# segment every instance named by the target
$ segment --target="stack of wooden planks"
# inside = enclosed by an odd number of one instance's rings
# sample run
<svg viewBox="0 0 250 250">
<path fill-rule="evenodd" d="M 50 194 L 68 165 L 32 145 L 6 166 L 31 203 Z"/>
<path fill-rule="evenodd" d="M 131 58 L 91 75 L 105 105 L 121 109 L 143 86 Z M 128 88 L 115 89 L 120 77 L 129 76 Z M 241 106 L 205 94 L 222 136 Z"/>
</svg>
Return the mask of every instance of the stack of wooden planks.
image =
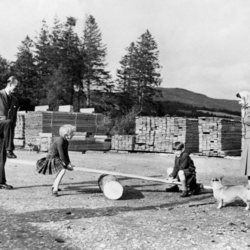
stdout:
<svg viewBox="0 0 250 250">
<path fill-rule="evenodd" d="M 135 146 L 135 151 L 161 152 L 165 152 L 165 147 L 164 142 L 161 146 L 161 144 L 165 139 L 165 137 L 167 129 L 167 122 L 166 117 L 136 117 L 136 123 L 135 121 L 136 127 L 135 131 L 136 135 Z"/>
<path fill-rule="evenodd" d="M 89 139 L 83 140 L 74 140 L 74 139 L 70 141 L 69 146 L 69 150 L 72 151 L 80 151 L 84 153 L 86 151 L 109 151 L 111 148 L 111 143 L 110 141 L 106 141 L 102 142 L 94 140 L 87 140 Z"/>
<path fill-rule="evenodd" d="M 69 148 L 67 148 L 71 151 L 76 151 L 85 153 L 87 151 L 107 151 L 111 149 L 111 144 L 110 139 L 106 137 L 101 140 L 102 139 L 97 139 L 93 136 L 89 136 L 85 135 L 82 133 L 77 132 L 75 136 L 69 142 Z M 52 139 L 52 143 L 53 142 L 58 139 L 58 136 L 54 136 Z"/>
<path fill-rule="evenodd" d="M 109 130 L 110 120 L 109 118 L 101 114 L 88 114 L 78 113 L 58 112 L 46 111 L 44 112 L 30 112 L 26 113 L 25 119 L 26 123 L 25 130 L 25 137 L 26 143 L 35 144 L 38 137 L 39 137 L 39 133 L 52 133 L 52 136 L 59 136 L 59 128 L 64 124 L 70 124 L 76 126 L 76 132 L 87 132 L 88 134 L 99 135 L 103 135 L 107 134 Z"/>
<path fill-rule="evenodd" d="M 44 133 L 46 132 L 44 128 L 43 130 L 44 122 L 44 118 L 43 114 L 47 114 L 46 113 L 40 112 L 27 112 L 25 116 L 25 144 L 28 145 L 36 145 L 37 141 L 38 136 L 39 138 L 39 133 Z M 49 123 L 49 118 L 48 121 Z"/>
<path fill-rule="evenodd" d="M 69 150 L 72 151 L 79 151 L 83 152 L 88 151 L 107 151 L 111 149 L 111 141 L 110 137 L 103 135 L 92 135 L 85 132 L 86 133 L 81 132 L 77 132 L 70 142 L 69 145 Z"/>
<path fill-rule="evenodd" d="M 37 138 L 37 144 L 39 151 L 43 152 L 47 152 L 49 149 L 51 145 L 52 141 L 52 133 L 39 133 L 39 138 Z"/>
<path fill-rule="evenodd" d="M 16 124 L 14 138 L 14 145 L 17 147 L 24 147 L 25 141 L 25 114 L 21 113 L 18 113 L 17 115 L 17 119 Z"/>
<path fill-rule="evenodd" d="M 244 148 L 245 134 L 245 127 L 243 123 L 242 124 L 242 133 L 241 146 L 242 151 Z"/>
<path fill-rule="evenodd" d="M 241 151 L 241 141 L 242 133 L 241 122 L 235 120 L 222 118 L 212 117 L 199 117 L 199 152 L 201 155 L 212 156 L 216 156 L 223 157 L 227 155 L 240 155 Z"/>
<path fill-rule="evenodd" d="M 199 147 L 198 146 L 199 141 L 198 132 L 198 119 L 193 119 L 177 117 L 136 117 L 136 132 L 135 151 L 163 152 L 173 153 L 173 144 L 178 141 L 185 143 L 186 149 L 190 152 L 198 152 Z"/>
<path fill-rule="evenodd" d="M 112 150 L 123 151 L 134 151 L 135 141 L 135 135 L 115 135 L 113 136 L 112 137 L 111 144 L 111 148 Z"/>
</svg>

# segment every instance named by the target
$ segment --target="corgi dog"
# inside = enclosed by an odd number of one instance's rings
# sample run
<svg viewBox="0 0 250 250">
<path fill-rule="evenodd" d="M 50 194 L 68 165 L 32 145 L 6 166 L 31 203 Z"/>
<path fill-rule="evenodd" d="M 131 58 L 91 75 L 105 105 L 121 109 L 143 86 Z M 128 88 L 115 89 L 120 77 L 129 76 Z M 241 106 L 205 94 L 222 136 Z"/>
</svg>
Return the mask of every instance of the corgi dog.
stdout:
<svg viewBox="0 0 250 250">
<path fill-rule="evenodd" d="M 243 200 L 246 204 L 247 205 L 245 209 L 249 211 L 250 205 L 250 187 L 248 186 L 241 185 L 231 186 L 224 186 L 222 183 L 222 178 L 216 179 L 218 178 L 215 178 L 211 180 L 211 185 L 213 192 L 214 197 L 218 202 L 218 209 L 222 208 L 224 205 L 230 203 L 239 198 Z"/>
</svg>

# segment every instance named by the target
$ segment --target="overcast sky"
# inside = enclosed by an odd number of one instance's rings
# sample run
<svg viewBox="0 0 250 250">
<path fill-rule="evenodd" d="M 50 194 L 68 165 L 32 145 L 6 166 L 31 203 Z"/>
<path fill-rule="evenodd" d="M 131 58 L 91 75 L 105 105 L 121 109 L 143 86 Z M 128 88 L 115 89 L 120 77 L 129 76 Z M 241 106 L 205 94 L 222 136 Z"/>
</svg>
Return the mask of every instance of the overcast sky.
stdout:
<svg viewBox="0 0 250 250">
<path fill-rule="evenodd" d="M 125 48 L 148 29 L 156 40 L 160 53 L 160 61 L 163 87 L 174 87 L 183 88 L 210 96 L 214 98 L 235 99 L 235 93 L 245 89 L 250 90 L 250 0 L 244 0 L 0 0 L 0 55 L 9 60 L 15 60 L 15 55 L 18 47 L 28 34 L 33 39 L 39 32 L 44 18 L 51 27 L 55 16 L 59 17 L 60 21 L 65 21 L 67 16 L 72 16 L 78 19 L 77 31 L 82 36 L 83 25 L 87 14 L 93 15 L 102 33 L 103 43 L 107 45 L 107 58 L 108 68 L 114 75 L 122 56 L 126 53 Z"/>
</svg>

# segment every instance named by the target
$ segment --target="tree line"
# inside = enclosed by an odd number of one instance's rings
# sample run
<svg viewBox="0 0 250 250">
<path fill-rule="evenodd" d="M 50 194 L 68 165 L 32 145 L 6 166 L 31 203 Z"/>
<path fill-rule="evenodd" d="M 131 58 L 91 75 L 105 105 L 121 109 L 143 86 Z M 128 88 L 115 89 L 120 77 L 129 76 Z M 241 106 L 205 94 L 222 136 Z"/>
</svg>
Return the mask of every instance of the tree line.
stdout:
<svg viewBox="0 0 250 250">
<path fill-rule="evenodd" d="M 88 15 L 85 21 L 83 30 L 81 36 L 75 31 L 77 20 L 73 17 L 68 17 L 64 23 L 55 17 L 52 27 L 48 26 L 45 20 L 42 23 L 41 29 L 36 37 L 32 39 L 27 35 L 18 48 L 17 56 L 15 61 L 9 62 L 0 55 L 0 87 L 4 87 L 7 79 L 9 75 L 15 75 L 21 83 L 18 92 L 22 110 L 31 110 L 38 105 L 49 105 L 51 110 L 57 110 L 59 105 L 74 105 L 74 112 L 85 107 L 94 107 L 98 112 L 102 112 L 115 117 L 126 115 L 131 112 L 137 114 L 145 114 L 149 115 L 156 112 L 156 107 L 153 99 L 161 82 L 159 55 L 157 44 L 148 29 L 135 42 L 131 42 L 125 50 L 125 55 L 121 58 L 119 67 L 116 71 L 116 79 L 112 78 L 111 74 L 107 69 L 106 57 L 107 53 L 107 47 L 102 41 L 102 34 L 95 19 L 92 15 Z"/>
</svg>

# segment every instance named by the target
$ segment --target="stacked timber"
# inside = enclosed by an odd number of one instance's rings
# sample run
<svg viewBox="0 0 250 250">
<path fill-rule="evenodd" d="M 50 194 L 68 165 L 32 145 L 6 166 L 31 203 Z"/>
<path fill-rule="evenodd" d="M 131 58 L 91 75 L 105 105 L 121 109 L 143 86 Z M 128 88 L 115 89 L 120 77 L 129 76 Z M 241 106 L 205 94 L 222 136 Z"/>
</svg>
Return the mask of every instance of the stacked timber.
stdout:
<svg viewBox="0 0 250 250">
<path fill-rule="evenodd" d="M 198 120 L 178 117 L 136 117 L 136 132 L 135 151 L 163 152 L 173 153 L 173 144 L 178 141 L 182 142 L 186 145 L 186 149 L 190 152 L 198 152 L 198 145 L 199 141 L 198 132 Z"/>
<path fill-rule="evenodd" d="M 58 111 L 61 112 L 73 112 L 73 106 L 71 105 L 61 105 L 60 107 L 59 105 Z"/>
<path fill-rule="evenodd" d="M 162 143 L 164 139 L 163 137 L 166 135 L 167 123 L 166 117 L 136 117 L 135 125 L 136 124 L 135 130 L 136 136 L 135 147 L 135 151 L 142 151 L 153 152 L 155 151 L 164 152 L 164 145 L 161 145 L 161 141 Z"/>
<path fill-rule="evenodd" d="M 95 113 L 95 108 L 81 108 L 80 111 L 80 113 Z"/>
<path fill-rule="evenodd" d="M 17 116 L 15 131 L 14 138 L 14 145 L 17 147 L 24 147 L 25 141 L 25 131 L 24 133 L 25 125 L 25 114 L 23 113 L 18 113 Z"/>
<path fill-rule="evenodd" d="M 49 109 L 49 105 L 42 105 L 38 106 L 35 106 L 35 111 L 48 111 Z"/>
<path fill-rule="evenodd" d="M 113 136 L 112 137 L 111 144 L 111 148 L 112 150 L 123 151 L 132 151 L 134 150 L 135 142 L 135 136 L 133 135 L 115 135 Z"/>
<path fill-rule="evenodd" d="M 242 152 L 244 148 L 245 134 L 245 127 L 243 123 L 241 121 L 242 127 L 242 133 L 241 146 Z"/>
<path fill-rule="evenodd" d="M 240 155 L 241 151 L 241 141 L 242 133 L 241 122 L 236 120 L 214 117 L 199 117 L 199 152 L 201 155 L 212 156 L 216 156 L 223 157 L 227 155 Z"/>
<path fill-rule="evenodd" d="M 111 141 L 109 137 L 104 135 L 94 135 L 84 132 L 76 132 L 74 136 L 70 142 L 69 143 L 69 150 L 72 151 L 79 151 L 83 152 L 88 151 L 107 151 L 111 149 Z"/>
<path fill-rule="evenodd" d="M 53 137 L 59 136 L 59 127 L 65 124 L 70 124 L 76 126 L 76 132 L 85 132 L 89 134 L 96 135 L 104 135 L 108 133 L 110 123 L 110 119 L 105 116 L 101 114 L 91 114 L 60 112 L 44 111 L 46 112 L 28 112 L 25 117 L 26 126 L 25 127 L 25 131 L 26 143 L 35 145 L 38 137 L 39 137 L 39 133 L 51 133 Z M 77 149 L 77 146 L 74 147 Z"/>
<path fill-rule="evenodd" d="M 43 133 L 48 132 L 43 128 L 45 127 L 44 122 L 44 118 L 43 114 L 47 114 L 46 113 L 40 112 L 27 112 L 25 116 L 25 144 L 28 145 L 36 145 L 37 143 L 37 138 L 39 138 L 39 133 Z M 51 119 L 47 119 L 49 123 L 50 120 Z"/>
<path fill-rule="evenodd" d="M 185 147 L 188 152 L 193 153 L 198 152 L 199 148 L 198 126 L 198 121 L 199 120 L 190 118 L 174 117 L 167 117 L 167 135 L 166 139 L 168 146 L 172 152 L 172 147 L 174 143 L 178 141 L 184 143 Z"/>
<path fill-rule="evenodd" d="M 39 133 L 39 138 L 37 138 L 37 146 L 38 144 L 39 151 L 43 152 L 47 152 L 49 149 L 51 145 L 52 141 L 52 133 Z"/>
</svg>

